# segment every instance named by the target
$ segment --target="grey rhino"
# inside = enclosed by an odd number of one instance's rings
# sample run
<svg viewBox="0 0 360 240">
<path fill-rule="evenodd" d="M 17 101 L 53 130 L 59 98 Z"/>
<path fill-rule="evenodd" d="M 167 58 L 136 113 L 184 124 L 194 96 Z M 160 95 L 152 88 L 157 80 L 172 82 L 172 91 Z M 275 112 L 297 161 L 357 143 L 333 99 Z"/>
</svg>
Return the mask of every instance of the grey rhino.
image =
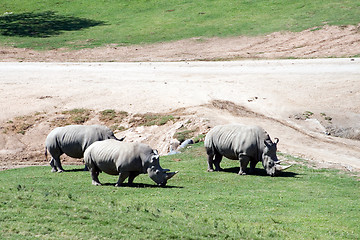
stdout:
<svg viewBox="0 0 360 240">
<path fill-rule="evenodd" d="M 274 176 L 279 172 L 291 166 L 282 166 L 276 155 L 278 139 L 277 137 L 273 143 L 267 132 L 259 126 L 252 126 L 236 124 L 232 124 L 228 125 L 219 125 L 210 130 L 206 136 L 204 144 L 208 157 L 208 171 L 214 171 L 213 166 L 215 164 L 215 171 L 221 171 L 220 163 L 224 155 L 227 159 L 240 160 L 240 170 L 238 174 L 242 175 L 246 174 L 247 165 L 250 161 L 250 173 L 254 172 L 256 164 L 261 161 L 264 168 L 269 176 Z"/>
<path fill-rule="evenodd" d="M 161 168 L 159 161 L 159 156 L 157 151 L 152 149 L 150 146 L 140 143 L 132 143 L 122 142 L 110 139 L 93 143 L 90 147 L 85 150 L 84 157 L 85 163 L 88 167 L 90 171 L 93 185 L 102 185 L 99 181 L 98 176 L 101 171 L 111 175 L 120 175 L 115 186 L 121 186 L 125 179 L 128 178 L 128 183 L 132 184 L 135 177 L 143 173 L 147 173 L 152 180 L 160 186 L 165 186 L 168 180 L 178 172 L 174 172 L 166 173 L 171 170 Z"/>
<path fill-rule="evenodd" d="M 75 158 L 82 158 L 86 148 L 96 141 L 99 141 L 107 139 L 116 139 L 121 141 L 123 139 L 117 139 L 112 131 L 108 127 L 100 125 L 70 125 L 62 127 L 58 127 L 52 130 L 48 135 L 45 142 L 45 156 L 47 160 L 47 154 L 48 150 L 52 157 L 50 163 L 52 168 L 52 172 L 60 172 L 64 171 L 61 164 L 60 160 L 60 156 L 64 153 L 70 157 Z"/>
</svg>

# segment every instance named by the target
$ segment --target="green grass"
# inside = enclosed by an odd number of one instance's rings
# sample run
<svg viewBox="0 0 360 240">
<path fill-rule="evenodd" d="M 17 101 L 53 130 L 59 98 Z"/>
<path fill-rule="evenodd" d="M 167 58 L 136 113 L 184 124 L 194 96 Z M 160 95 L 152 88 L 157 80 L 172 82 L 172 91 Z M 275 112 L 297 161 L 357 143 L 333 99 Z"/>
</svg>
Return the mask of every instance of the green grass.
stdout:
<svg viewBox="0 0 360 240">
<path fill-rule="evenodd" d="M 117 177 L 102 173 L 99 177 L 101 182 L 108 185 L 99 187 L 91 185 L 90 173 L 81 171 L 71 171 L 60 174 L 50 173 L 50 167 L 32 167 L 0 171 L 0 239 L 223 239 L 357 239 L 360 234 L 359 220 L 360 216 L 360 192 L 359 183 L 355 178 L 334 170 L 314 170 L 298 164 L 278 177 L 265 176 L 259 164 L 257 175 L 239 176 L 235 173 L 238 169 L 238 161 L 223 160 L 222 165 L 228 172 L 207 173 L 204 150 L 201 142 L 181 154 L 161 158 L 162 167 L 180 171 L 173 179 L 169 180 L 167 187 L 163 188 L 156 187 L 147 175 L 141 175 L 134 180 L 138 187 L 114 187 L 107 183 L 116 184 Z M 82 169 L 80 166 L 64 166 L 68 169 Z"/>
<path fill-rule="evenodd" d="M 158 114 L 152 113 L 148 113 L 144 114 L 135 114 L 133 118 L 130 121 L 130 123 L 134 126 L 138 126 L 136 125 L 143 126 L 151 126 L 156 125 L 160 126 L 164 125 L 168 122 L 171 121 L 175 121 L 179 119 L 178 117 L 175 117 L 171 115 Z"/>
<path fill-rule="evenodd" d="M 294 31 L 299 31 L 316 26 L 356 24 L 360 22 L 360 2 L 356 0 L 346 0 L 342 1 L 332 0 L 310 0 L 298 1 L 276 0 L 229 0 L 225 1 L 215 0 L 182 1 L 174 0 L 138 0 L 134 1 L 124 0 L 75 0 L 69 1 L 47 0 L 2 0 L 0 6 L 0 44 L 8 46 L 33 48 L 38 49 L 48 49 L 64 47 L 73 48 L 95 47 L 110 44 L 123 45 L 149 43 L 182 39 L 193 37 L 201 37 L 249 35 L 259 35 L 283 30 Z"/>
<path fill-rule="evenodd" d="M 144 126 L 160 125 L 159 126 L 166 124 L 167 122 L 176 119 L 171 115 L 167 115 L 163 116 L 159 115 L 154 115 L 149 114 L 145 115 L 145 121 Z"/>
<path fill-rule="evenodd" d="M 184 127 L 182 127 L 176 131 L 173 137 L 176 139 L 180 142 L 182 142 L 193 137 L 194 135 L 194 131 L 195 133 L 196 129 L 192 130 L 190 130 Z"/>
<path fill-rule="evenodd" d="M 65 119 L 61 119 L 64 120 L 64 121 L 62 125 L 75 124 L 81 124 L 87 121 L 88 120 L 92 110 L 88 109 L 80 108 L 76 108 L 71 110 L 66 111 L 62 111 L 62 114 L 66 115 L 70 115 Z M 60 122 L 58 118 L 54 122 L 59 124 L 61 121 L 60 119 Z"/>
</svg>

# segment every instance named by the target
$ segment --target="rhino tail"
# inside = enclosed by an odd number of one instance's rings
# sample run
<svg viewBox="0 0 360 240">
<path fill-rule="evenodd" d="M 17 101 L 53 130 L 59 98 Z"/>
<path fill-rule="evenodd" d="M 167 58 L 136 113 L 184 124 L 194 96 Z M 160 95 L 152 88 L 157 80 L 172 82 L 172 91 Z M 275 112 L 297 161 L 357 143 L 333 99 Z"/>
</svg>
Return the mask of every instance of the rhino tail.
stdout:
<svg viewBox="0 0 360 240">
<path fill-rule="evenodd" d="M 47 147 L 45 147 L 45 153 L 44 151 L 45 156 L 45 160 L 48 161 L 47 155 L 48 155 Z"/>
<path fill-rule="evenodd" d="M 115 139 L 119 141 L 123 141 L 126 137 L 127 136 L 124 136 L 120 138 L 116 138 L 115 136 Z"/>
</svg>

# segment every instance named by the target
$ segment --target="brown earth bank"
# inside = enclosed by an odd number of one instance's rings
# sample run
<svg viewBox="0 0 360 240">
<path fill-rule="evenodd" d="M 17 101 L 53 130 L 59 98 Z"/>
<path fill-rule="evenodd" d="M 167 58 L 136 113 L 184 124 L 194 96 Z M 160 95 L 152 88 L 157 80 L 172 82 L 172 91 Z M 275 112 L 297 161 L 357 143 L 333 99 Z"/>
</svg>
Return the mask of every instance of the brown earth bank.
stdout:
<svg viewBox="0 0 360 240">
<path fill-rule="evenodd" d="M 254 58 L 290 58 L 345 57 L 360 55 L 359 25 L 339 27 L 327 26 L 320 29 L 311 29 L 298 33 L 276 33 L 260 37 L 215 38 L 211 39 L 199 38 L 159 44 L 124 47 L 110 47 L 72 51 L 58 50 L 39 52 L 26 49 L 1 48 L 0 79 L 0 169 L 34 165 L 47 165 L 44 155 L 44 142 L 47 134 L 55 127 L 70 123 L 89 124 L 104 124 L 115 129 L 117 137 L 127 136 L 125 141 L 145 142 L 158 149 L 163 155 L 168 153 L 171 141 L 181 133 L 187 133 L 189 138 L 203 135 L 214 125 L 230 123 L 257 124 L 267 130 L 272 138 L 280 137 L 279 152 L 303 158 L 319 167 L 334 167 L 353 172 L 360 171 L 360 82 L 360 58 L 342 58 L 295 60 L 254 60 L 202 62 L 189 60 L 208 60 Z M 166 118 L 165 123 L 143 124 L 149 115 L 159 119 Z M 63 157 L 64 164 L 82 164 L 82 160 Z M 115 111 L 115 119 L 104 118 L 103 110 Z M 134 63 L 109 63 L 109 61 L 126 61 Z M 207 165 L 204 158 L 204 170 Z"/>
<path fill-rule="evenodd" d="M 221 38 L 209 38 L 199 37 L 176 41 L 145 45 L 123 46 L 119 46 L 115 44 L 100 48 L 78 50 L 58 49 L 46 51 L 36 51 L 29 49 L 25 49 L 0 47 L 0 61 L 6 62 L 11 61 L 41 62 L 146 62 L 191 61 L 205 60 L 209 61 L 218 60 L 253 59 L 307 58 L 349 57 L 360 56 L 360 24 L 357 25 L 339 26 L 328 26 L 316 27 L 299 32 L 277 32 L 263 36 L 249 37 L 245 36 Z"/>
</svg>

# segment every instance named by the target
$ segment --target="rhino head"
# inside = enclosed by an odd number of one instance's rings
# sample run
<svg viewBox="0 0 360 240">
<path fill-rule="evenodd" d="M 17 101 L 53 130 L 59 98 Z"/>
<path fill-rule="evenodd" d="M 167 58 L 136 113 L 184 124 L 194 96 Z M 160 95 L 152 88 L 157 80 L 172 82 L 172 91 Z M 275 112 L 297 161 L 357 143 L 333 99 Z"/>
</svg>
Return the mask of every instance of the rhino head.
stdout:
<svg viewBox="0 0 360 240">
<path fill-rule="evenodd" d="M 276 154 L 277 150 L 277 144 L 279 141 L 278 137 L 277 139 L 276 137 L 274 142 L 273 142 L 269 139 L 264 140 L 264 147 L 262 157 L 262 164 L 268 175 L 273 176 L 277 175 L 277 174 L 282 171 L 292 166 L 291 165 L 287 166 L 283 165 L 280 165 L 280 161 L 278 159 Z"/>
<path fill-rule="evenodd" d="M 150 164 L 148 168 L 147 169 L 148 174 L 151 179 L 160 186 L 163 187 L 166 185 L 167 181 L 168 180 L 174 176 L 178 171 L 174 172 L 168 172 L 171 170 L 167 169 L 164 169 L 160 166 L 159 161 L 159 156 L 157 151 L 155 150 L 153 150 L 153 155 L 150 156 Z"/>
</svg>

